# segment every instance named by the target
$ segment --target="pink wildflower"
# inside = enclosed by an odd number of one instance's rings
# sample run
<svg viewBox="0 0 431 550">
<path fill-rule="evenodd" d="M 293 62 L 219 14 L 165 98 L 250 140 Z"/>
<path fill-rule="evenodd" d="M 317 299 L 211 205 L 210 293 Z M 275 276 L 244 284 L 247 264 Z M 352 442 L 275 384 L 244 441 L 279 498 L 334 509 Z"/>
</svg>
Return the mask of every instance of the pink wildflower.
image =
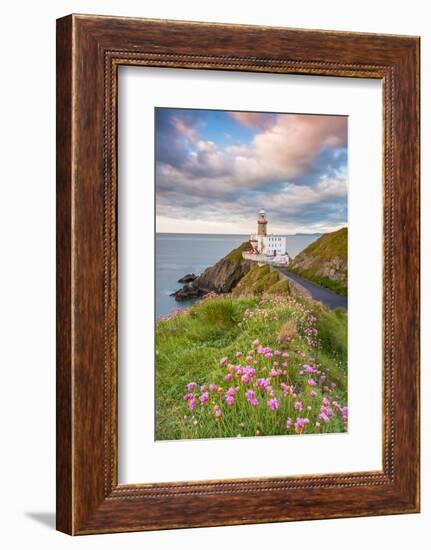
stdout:
<svg viewBox="0 0 431 550">
<path fill-rule="evenodd" d="M 227 381 L 231 381 L 232 377 L 232 374 L 227 374 L 224 376 L 224 380 Z"/>
<path fill-rule="evenodd" d="M 302 402 L 298 400 L 299 401 L 295 401 L 294 406 L 294 410 L 298 412 L 301 412 L 303 407 Z"/>
<path fill-rule="evenodd" d="M 290 429 L 290 428 L 292 425 L 292 419 L 289 417 L 288 416 L 286 423 L 286 429 Z"/>
<path fill-rule="evenodd" d="M 196 399 L 194 397 L 189 400 L 188 401 L 188 405 L 189 409 L 194 410 L 196 406 Z"/>
<path fill-rule="evenodd" d="M 268 403 L 268 407 L 272 410 L 277 410 L 279 407 L 279 403 L 277 399 L 275 398 L 271 398 L 273 399 L 269 399 L 267 405 Z"/>
<path fill-rule="evenodd" d="M 310 396 L 314 398 L 318 395 L 317 394 L 316 391 L 312 390 L 310 393 Z"/>
<path fill-rule="evenodd" d="M 236 352 L 235 356 L 238 358 L 242 356 L 243 355 L 241 351 L 237 351 L 239 352 Z"/>
<path fill-rule="evenodd" d="M 281 383 L 280 386 L 283 392 L 284 396 L 291 395 L 293 394 L 294 390 L 294 389 L 293 385 L 288 385 L 284 383 Z"/>
<path fill-rule="evenodd" d="M 259 340 L 257 339 L 255 339 L 252 343 L 253 347 L 258 347 L 260 344 Z"/>
<path fill-rule="evenodd" d="M 308 418 L 302 418 L 298 417 L 296 420 L 295 425 L 295 429 L 296 433 L 301 433 L 304 431 L 306 424 L 310 423 Z"/>
<path fill-rule="evenodd" d="M 220 361 L 219 364 L 222 366 L 226 364 L 228 360 L 228 358 L 227 357 L 223 357 Z"/>
<path fill-rule="evenodd" d="M 286 352 L 283 352 L 282 355 L 283 358 L 288 358 L 289 356 L 290 355 Z"/>
<path fill-rule="evenodd" d="M 194 390 L 197 386 L 198 385 L 194 382 L 191 382 L 186 386 L 188 391 L 190 392 L 194 391 Z"/>
<path fill-rule="evenodd" d="M 193 393 L 186 393 L 183 397 L 184 400 L 189 400 L 193 398 Z"/>
<path fill-rule="evenodd" d="M 259 402 L 258 401 L 256 398 L 255 393 L 253 390 L 250 389 L 246 391 L 245 395 L 248 402 L 251 406 L 257 406 Z"/>
<path fill-rule="evenodd" d="M 276 377 L 282 374 L 282 371 L 277 369 L 271 369 L 269 373 L 269 376 L 274 377 Z"/>
<path fill-rule="evenodd" d="M 311 379 L 313 378 L 309 379 L 307 383 L 308 383 L 309 386 L 313 387 L 317 386 L 317 382 L 313 379 Z"/>
<path fill-rule="evenodd" d="M 264 379 L 265 378 L 261 378 L 257 380 L 255 384 L 256 386 L 264 390 L 265 390 L 268 388 L 269 384 L 268 380 Z"/>
<path fill-rule="evenodd" d="M 303 368 L 304 372 L 309 373 L 307 374 L 314 373 L 316 371 L 315 367 L 308 365 L 303 365 Z"/>
<path fill-rule="evenodd" d="M 218 385 L 214 384 L 210 384 L 209 386 L 209 390 L 212 392 L 214 392 L 218 391 Z"/>
<path fill-rule="evenodd" d="M 209 396 L 208 392 L 204 392 L 199 398 L 201 405 L 203 405 L 208 401 L 209 397 Z"/>
<path fill-rule="evenodd" d="M 226 402 L 228 406 L 230 406 L 234 404 L 235 400 L 236 399 L 232 396 L 228 395 L 226 395 Z"/>
<path fill-rule="evenodd" d="M 222 414 L 221 408 L 217 405 L 214 405 L 214 409 L 216 420 L 218 421 Z"/>
</svg>

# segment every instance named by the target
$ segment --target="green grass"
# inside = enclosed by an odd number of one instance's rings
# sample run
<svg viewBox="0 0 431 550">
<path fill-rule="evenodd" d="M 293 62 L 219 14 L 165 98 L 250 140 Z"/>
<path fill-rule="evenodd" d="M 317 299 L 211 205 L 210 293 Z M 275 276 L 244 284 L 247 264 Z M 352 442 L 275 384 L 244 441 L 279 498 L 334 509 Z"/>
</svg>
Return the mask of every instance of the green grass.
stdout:
<svg viewBox="0 0 431 550">
<path fill-rule="evenodd" d="M 291 417 L 293 421 L 299 416 L 311 418 L 305 433 L 341 432 L 345 429 L 341 413 L 334 409 L 334 418 L 317 429 L 315 425 L 324 394 L 345 406 L 347 397 L 347 316 L 341 311 L 332 312 L 320 305 L 283 296 L 266 294 L 262 297 L 239 297 L 225 296 L 205 299 L 169 319 L 158 321 L 156 332 L 156 440 L 188 438 L 231 437 L 295 433 L 294 428 L 286 430 L 286 418 Z M 228 364 L 245 366 L 246 353 L 251 351 L 257 371 L 255 377 L 268 377 L 272 361 L 257 353 L 251 342 L 258 338 L 262 346 L 289 353 L 287 372 L 271 380 L 274 394 L 280 405 L 277 411 L 270 410 L 267 404 L 269 395 L 250 384 L 244 384 L 237 375 L 231 382 L 223 380 L 230 367 L 220 364 L 221 357 L 228 357 Z M 199 386 L 214 383 L 223 389 L 218 392 L 209 392 L 209 401 L 201 406 L 198 400 L 195 410 L 190 410 L 183 398 L 188 383 L 193 381 L 198 384 L 196 399 L 200 397 Z M 317 394 L 315 398 L 310 397 L 311 388 L 307 385 L 308 376 L 301 375 L 302 364 L 314 357 L 319 369 L 328 379 L 314 388 Z M 290 319 L 296 323 L 297 335 L 287 347 L 282 347 L 277 339 L 280 329 Z M 231 385 L 240 387 L 233 406 L 228 406 L 224 394 Z M 250 406 L 244 396 L 245 389 L 255 389 L 259 403 L 257 407 Z M 294 386 L 297 398 L 282 395 L 282 383 Z M 338 386 L 328 394 L 323 392 L 323 385 L 335 382 Z M 304 410 L 298 413 L 293 409 L 296 398 L 303 402 Z M 217 422 L 214 412 L 214 405 L 220 406 L 221 416 Z M 234 358 L 237 351 L 243 352 L 243 358 Z M 285 289 L 284 280 L 275 284 Z"/>
<path fill-rule="evenodd" d="M 244 261 L 245 261 L 242 256 L 242 253 L 247 250 L 251 248 L 250 242 L 246 241 L 240 245 L 235 249 L 232 250 L 224 259 L 229 261 L 233 263 L 240 263 Z"/>
<path fill-rule="evenodd" d="M 265 294 L 275 295 L 288 296 L 291 294 L 290 285 L 288 279 L 281 279 L 274 284 L 269 287 L 266 291 Z"/>
<path fill-rule="evenodd" d="M 347 280 L 337 280 L 328 277 L 321 274 L 326 263 L 336 258 L 341 258 L 344 262 L 346 266 L 346 279 L 347 279 L 348 232 L 348 231 L 346 227 L 339 230 L 324 235 L 312 243 L 299 254 L 288 267 L 291 272 L 331 290 L 336 293 L 343 296 L 347 296 Z M 302 266 L 304 257 L 309 257 L 303 268 Z"/>
<path fill-rule="evenodd" d="M 267 265 L 260 266 L 256 265 L 242 278 L 236 287 L 232 291 L 233 296 L 260 295 L 274 285 L 279 282 L 279 273 L 276 271 L 271 271 L 269 266 Z"/>
<path fill-rule="evenodd" d="M 346 227 L 331 233 L 325 234 L 308 246 L 303 252 L 304 253 L 311 256 L 318 256 L 322 261 L 329 260 L 337 256 L 342 258 L 347 261 L 348 233 Z"/>
</svg>

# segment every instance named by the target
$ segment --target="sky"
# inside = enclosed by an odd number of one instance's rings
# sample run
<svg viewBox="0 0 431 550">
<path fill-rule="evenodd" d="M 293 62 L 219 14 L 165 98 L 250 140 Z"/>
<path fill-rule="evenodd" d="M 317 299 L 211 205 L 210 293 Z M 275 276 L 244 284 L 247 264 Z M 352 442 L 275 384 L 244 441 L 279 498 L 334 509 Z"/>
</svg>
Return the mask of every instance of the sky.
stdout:
<svg viewBox="0 0 431 550">
<path fill-rule="evenodd" d="M 230 234 L 247 234 L 255 230 L 259 210 L 264 209 L 267 216 L 269 233 L 285 234 L 330 232 L 347 225 L 347 116 L 290 114 L 167 108 L 156 108 L 155 115 L 156 151 L 156 232 Z"/>
</svg>

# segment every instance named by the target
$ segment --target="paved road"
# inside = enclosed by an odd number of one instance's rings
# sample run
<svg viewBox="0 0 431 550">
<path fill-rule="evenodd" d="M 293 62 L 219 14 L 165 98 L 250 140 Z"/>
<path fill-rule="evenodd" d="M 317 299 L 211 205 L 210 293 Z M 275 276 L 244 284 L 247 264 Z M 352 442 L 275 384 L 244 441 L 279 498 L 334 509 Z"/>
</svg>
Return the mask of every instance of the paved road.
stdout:
<svg viewBox="0 0 431 550">
<path fill-rule="evenodd" d="M 309 293 L 313 299 L 321 302 L 332 309 L 341 308 L 347 311 L 347 297 L 341 296 L 325 288 L 291 273 L 284 268 L 278 268 L 279 271 L 293 281 L 305 288 Z"/>
</svg>

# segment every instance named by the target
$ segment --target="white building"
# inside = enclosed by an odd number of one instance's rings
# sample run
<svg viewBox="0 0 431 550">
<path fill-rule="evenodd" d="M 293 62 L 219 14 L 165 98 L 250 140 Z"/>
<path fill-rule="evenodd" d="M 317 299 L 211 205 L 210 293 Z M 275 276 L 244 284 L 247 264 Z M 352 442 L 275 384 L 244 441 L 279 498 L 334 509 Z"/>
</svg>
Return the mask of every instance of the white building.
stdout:
<svg viewBox="0 0 431 550">
<path fill-rule="evenodd" d="M 251 234 L 250 241 L 256 253 L 272 257 L 279 256 L 288 256 L 287 245 L 287 240 L 286 236 L 279 235 L 267 234 L 267 221 L 264 210 L 259 211 L 259 217 L 257 221 L 257 233 Z"/>
</svg>

